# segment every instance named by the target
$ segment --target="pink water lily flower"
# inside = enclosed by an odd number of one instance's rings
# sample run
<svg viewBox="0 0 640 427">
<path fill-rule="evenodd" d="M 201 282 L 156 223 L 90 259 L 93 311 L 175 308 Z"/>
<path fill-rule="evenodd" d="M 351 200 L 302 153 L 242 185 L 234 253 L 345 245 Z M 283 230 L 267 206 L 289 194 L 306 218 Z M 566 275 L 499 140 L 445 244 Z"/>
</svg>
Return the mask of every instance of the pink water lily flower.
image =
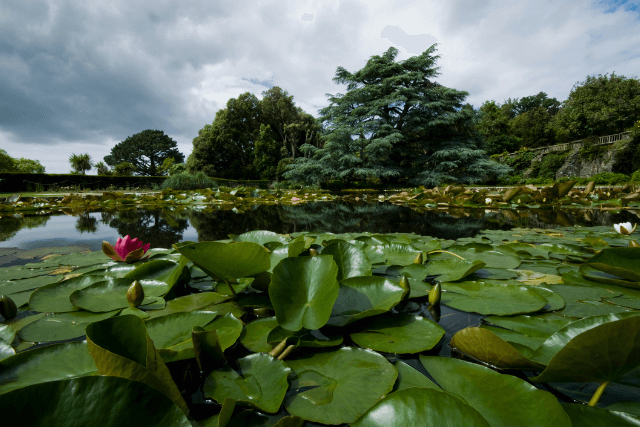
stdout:
<svg viewBox="0 0 640 427">
<path fill-rule="evenodd" d="M 150 243 L 145 244 L 137 238 L 131 239 L 129 235 L 127 235 L 123 238 L 119 238 L 116 242 L 115 248 L 109 243 L 103 240 L 102 249 L 105 254 L 116 261 L 123 261 L 128 263 L 132 263 L 139 260 L 148 250 L 150 246 Z"/>
</svg>

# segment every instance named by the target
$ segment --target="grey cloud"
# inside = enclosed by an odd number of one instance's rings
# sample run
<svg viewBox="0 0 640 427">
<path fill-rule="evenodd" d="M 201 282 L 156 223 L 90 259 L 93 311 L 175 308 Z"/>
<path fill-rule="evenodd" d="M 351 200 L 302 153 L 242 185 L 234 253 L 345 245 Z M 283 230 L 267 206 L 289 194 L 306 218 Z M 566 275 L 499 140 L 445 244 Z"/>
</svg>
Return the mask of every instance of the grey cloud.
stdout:
<svg viewBox="0 0 640 427">
<path fill-rule="evenodd" d="M 410 53 L 418 55 L 425 51 L 433 44 L 437 42 L 437 38 L 429 34 L 408 35 L 400 26 L 395 26 L 387 25 L 380 34 L 380 36 L 404 48 Z"/>
</svg>

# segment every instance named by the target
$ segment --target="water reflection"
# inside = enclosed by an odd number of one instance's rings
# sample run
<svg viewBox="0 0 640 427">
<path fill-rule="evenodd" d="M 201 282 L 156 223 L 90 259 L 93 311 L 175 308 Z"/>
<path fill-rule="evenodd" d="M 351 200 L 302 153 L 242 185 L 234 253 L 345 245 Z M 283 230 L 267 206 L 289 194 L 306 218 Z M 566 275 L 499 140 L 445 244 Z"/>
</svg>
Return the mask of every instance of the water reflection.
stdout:
<svg viewBox="0 0 640 427">
<path fill-rule="evenodd" d="M 275 205 L 257 205 L 244 212 L 207 207 L 201 210 L 191 209 L 175 210 L 167 209 L 82 212 L 75 217 L 75 231 L 73 224 L 61 226 L 59 221 L 54 221 L 47 227 L 47 223 L 52 216 L 11 216 L 0 218 L 0 240 L 3 246 L 11 246 L 11 242 L 20 240 L 20 236 L 16 236 L 20 229 L 42 227 L 44 235 L 52 231 L 52 227 L 62 227 L 66 229 L 55 230 L 71 240 L 83 234 L 96 234 L 96 239 L 107 230 L 115 236 L 131 235 L 149 243 L 154 247 L 169 247 L 174 243 L 184 240 L 194 240 L 205 241 L 227 239 L 229 234 L 240 234 L 252 230 L 269 230 L 284 234 L 305 231 L 395 233 L 393 232 L 413 233 L 447 239 L 455 239 L 474 236 L 483 229 L 506 230 L 516 227 L 531 228 L 552 228 L 577 225 L 584 226 L 610 225 L 626 221 L 639 222 L 639 211 L 567 210 L 504 210 L 458 209 L 416 210 L 388 203 L 343 202 L 318 202 L 291 206 Z"/>
</svg>

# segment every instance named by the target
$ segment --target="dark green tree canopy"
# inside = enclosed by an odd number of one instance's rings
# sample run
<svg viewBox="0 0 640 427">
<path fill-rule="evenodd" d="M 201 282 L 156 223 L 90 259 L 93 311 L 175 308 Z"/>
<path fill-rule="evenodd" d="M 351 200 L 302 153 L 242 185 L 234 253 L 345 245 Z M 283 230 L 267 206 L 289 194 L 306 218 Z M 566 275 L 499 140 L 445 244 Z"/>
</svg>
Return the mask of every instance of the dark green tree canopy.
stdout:
<svg viewBox="0 0 640 427">
<path fill-rule="evenodd" d="M 162 165 L 165 158 L 172 157 L 179 163 L 184 160 L 184 155 L 178 151 L 176 142 L 162 131 L 158 130 L 146 130 L 129 137 L 114 146 L 111 150 L 110 155 L 104 157 L 104 161 L 109 165 L 113 167 L 121 163 L 126 162 L 133 164 L 138 175 L 155 176 L 158 174 L 157 168 Z"/>
<path fill-rule="evenodd" d="M 627 78 L 623 76 L 618 76 L 614 73 L 610 76 L 604 75 L 588 76 L 585 81 L 576 83 L 567 98 L 549 126 L 554 128 L 561 142 L 579 139 L 590 136 L 601 136 L 619 133 L 632 126 L 634 122 L 640 119 L 640 81 L 636 78 Z"/>
<path fill-rule="evenodd" d="M 393 62 L 399 51 L 392 47 L 381 56 L 373 56 L 362 69 L 353 74 L 341 67 L 337 68 L 334 83 L 347 84 L 348 93 L 335 96 L 328 95 L 332 105 L 321 111 L 321 122 L 328 123 L 324 148 L 308 146 L 300 147 L 307 155 L 291 166 L 285 177 L 302 181 L 321 181 L 328 177 L 341 178 L 347 182 L 357 179 L 381 180 L 433 186 L 446 182 L 473 183 L 492 175 L 501 175 L 510 169 L 491 161 L 480 148 L 482 141 L 481 136 L 474 128 L 478 118 L 473 108 L 463 108 L 462 103 L 469 93 L 445 87 L 432 80 L 439 74 L 434 65 L 439 56 L 433 54 L 436 48 L 435 44 L 420 55 L 398 62 Z"/>
</svg>

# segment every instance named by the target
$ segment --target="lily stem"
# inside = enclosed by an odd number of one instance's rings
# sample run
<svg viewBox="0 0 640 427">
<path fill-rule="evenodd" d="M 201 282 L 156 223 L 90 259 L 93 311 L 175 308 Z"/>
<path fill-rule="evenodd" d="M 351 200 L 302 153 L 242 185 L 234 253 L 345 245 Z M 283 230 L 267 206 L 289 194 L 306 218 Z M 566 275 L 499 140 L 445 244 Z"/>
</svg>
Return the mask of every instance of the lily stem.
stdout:
<svg viewBox="0 0 640 427">
<path fill-rule="evenodd" d="M 272 350 L 269 354 L 277 358 L 285 349 L 287 345 L 287 339 L 285 338 L 275 347 Z"/>
<path fill-rule="evenodd" d="M 231 292 L 233 295 L 233 297 L 236 297 L 237 295 L 234 289 L 233 288 L 233 287 L 229 281 L 225 279 L 225 282 L 231 291 Z"/>
<path fill-rule="evenodd" d="M 298 346 L 294 345 L 289 345 L 278 357 L 277 356 L 278 360 L 283 360 Z"/>
<path fill-rule="evenodd" d="M 595 392 L 592 397 L 588 404 L 588 406 L 590 406 L 595 407 L 598 401 L 602 395 L 604 391 L 604 390 L 609 383 L 609 381 L 604 381 L 604 382 L 600 384 L 600 385 Z"/>
<path fill-rule="evenodd" d="M 454 253 L 448 251 L 442 250 L 433 250 L 435 251 L 428 252 L 427 255 L 429 255 L 433 253 L 446 253 L 457 257 L 463 260 L 465 260 L 464 258 Z"/>
</svg>

